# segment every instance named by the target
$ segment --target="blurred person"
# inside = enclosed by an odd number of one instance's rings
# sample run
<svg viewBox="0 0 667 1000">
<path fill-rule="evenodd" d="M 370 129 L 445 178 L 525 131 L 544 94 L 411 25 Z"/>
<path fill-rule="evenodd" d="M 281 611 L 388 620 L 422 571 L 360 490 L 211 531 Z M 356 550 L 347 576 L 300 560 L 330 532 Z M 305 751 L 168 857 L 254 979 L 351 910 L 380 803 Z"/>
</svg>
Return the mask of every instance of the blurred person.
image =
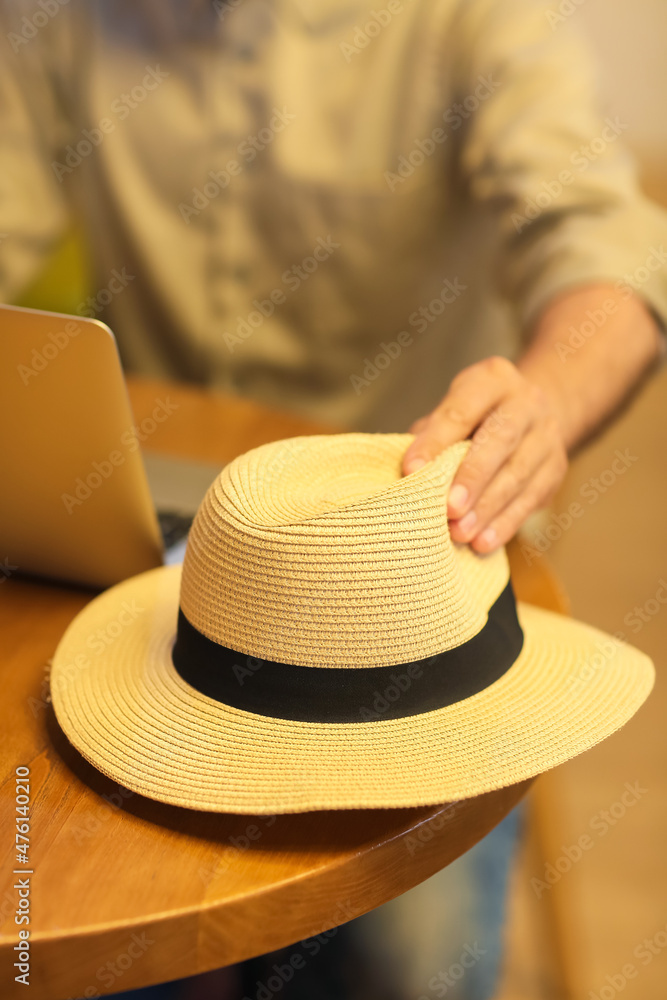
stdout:
<svg viewBox="0 0 667 1000">
<path fill-rule="evenodd" d="M 590 65 L 571 19 L 539 0 L 213 0 L 15 0 L 0 7 L 0 299 L 10 300 L 26 288 L 73 219 L 85 235 L 94 291 L 77 309 L 110 322 L 127 372 L 196 382 L 351 429 L 416 432 L 402 468 L 407 475 L 454 441 L 470 436 L 474 445 L 457 474 L 449 499 L 452 538 L 485 554 L 506 543 L 531 513 L 549 503 L 565 475 L 568 455 L 613 416 L 659 358 L 667 307 L 667 218 L 642 196 L 621 141 L 628 123 L 596 111 Z M 518 821 L 515 813 L 459 861 L 397 901 L 355 921 L 337 941 L 353 939 L 385 1000 L 415 996 L 490 997 L 496 980 L 506 878 Z M 364 980 L 358 970 L 343 982 L 331 977 L 332 956 L 352 953 L 334 943 L 309 971 L 309 995 L 356 997 Z M 443 977 L 475 945 L 478 959 L 450 986 Z M 239 984 L 261 980 L 262 959 L 239 970 Z M 210 987 L 184 984 L 194 998 Z"/>
</svg>

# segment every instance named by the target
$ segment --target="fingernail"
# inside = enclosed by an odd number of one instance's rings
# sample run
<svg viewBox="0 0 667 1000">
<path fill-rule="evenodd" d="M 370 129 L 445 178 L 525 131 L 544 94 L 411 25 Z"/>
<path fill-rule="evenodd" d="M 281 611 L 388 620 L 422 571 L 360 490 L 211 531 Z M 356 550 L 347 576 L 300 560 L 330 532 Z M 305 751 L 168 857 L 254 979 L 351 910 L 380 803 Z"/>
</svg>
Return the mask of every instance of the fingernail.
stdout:
<svg viewBox="0 0 667 1000">
<path fill-rule="evenodd" d="M 467 488 L 459 484 L 455 484 L 450 490 L 448 498 L 448 505 L 455 511 L 464 508 L 468 500 L 469 492 Z"/>
<path fill-rule="evenodd" d="M 467 534 L 474 529 L 477 522 L 477 516 L 475 511 L 470 511 L 458 522 L 458 526 L 461 532 Z"/>
<path fill-rule="evenodd" d="M 418 457 L 408 462 L 407 465 L 408 474 L 411 474 L 417 471 L 427 464 L 425 459 Z"/>
<path fill-rule="evenodd" d="M 497 545 L 498 539 L 496 531 L 492 528 L 487 528 L 479 535 L 479 542 L 485 547 L 493 547 Z"/>
</svg>

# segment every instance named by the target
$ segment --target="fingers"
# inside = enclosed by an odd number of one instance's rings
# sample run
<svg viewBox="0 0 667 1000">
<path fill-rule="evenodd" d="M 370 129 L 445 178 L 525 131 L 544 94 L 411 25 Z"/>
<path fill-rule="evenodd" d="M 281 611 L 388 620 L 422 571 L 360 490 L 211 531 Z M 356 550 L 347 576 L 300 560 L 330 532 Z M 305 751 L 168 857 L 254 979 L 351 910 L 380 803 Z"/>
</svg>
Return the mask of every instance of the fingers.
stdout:
<svg viewBox="0 0 667 1000">
<path fill-rule="evenodd" d="M 503 538 L 494 539 L 487 530 L 492 529 L 498 533 L 498 519 L 511 505 L 515 512 L 521 513 L 523 519 L 544 502 L 548 492 L 554 492 L 560 484 L 567 468 L 567 462 L 564 450 L 560 447 L 557 439 L 546 432 L 544 426 L 536 425 L 523 439 L 518 447 L 497 471 L 483 490 L 472 508 L 461 519 L 450 520 L 450 534 L 456 542 L 470 542 L 477 551 L 486 552 L 502 544 L 512 536 L 502 532 Z M 520 520 L 513 522 L 513 534 L 521 524 Z M 505 521 L 499 525 L 505 529 Z"/>
<path fill-rule="evenodd" d="M 414 422 L 410 429 L 410 433 L 417 435 L 421 433 L 425 429 L 429 422 L 431 418 L 430 416 L 426 416 L 421 418 Z"/>
<path fill-rule="evenodd" d="M 482 530 L 472 540 L 471 547 L 481 554 L 488 553 L 505 544 L 513 537 L 530 514 L 548 505 L 562 482 L 567 464 L 566 460 L 561 462 L 556 458 L 550 458 L 541 465 L 530 482 L 499 512 L 495 514 Z"/>
<path fill-rule="evenodd" d="M 448 498 L 451 537 L 457 542 L 468 543 L 476 552 L 487 553 L 508 542 L 529 514 L 548 503 L 562 482 L 567 469 L 567 456 L 561 428 L 543 391 L 524 377 L 512 363 L 502 358 L 490 358 L 461 372 L 453 381 L 441 404 L 429 415 L 416 422 L 412 428 L 415 438 L 403 459 L 404 475 L 416 471 L 453 443 L 471 436 L 471 446 L 451 485 Z"/>
<path fill-rule="evenodd" d="M 538 463 L 556 442 L 555 434 L 545 434 L 543 424 L 550 419 L 547 401 L 539 389 L 527 383 L 523 384 L 486 418 L 473 436 L 471 447 L 455 476 L 449 495 L 449 516 L 455 518 L 460 518 L 477 506 L 481 496 L 488 503 L 486 492 L 493 482 L 497 492 L 500 484 L 495 483 L 495 479 L 509 458 L 513 456 L 512 464 L 503 472 L 502 479 L 524 482 L 532 475 Z M 531 439 L 531 446 L 526 449 L 525 440 L 534 427 L 540 427 L 540 433 Z M 511 481 L 502 483 L 506 490 L 511 485 Z"/>
<path fill-rule="evenodd" d="M 495 408 L 514 386 L 520 384 L 521 378 L 515 366 L 505 359 L 493 357 L 465 369 L 453 380 L 449 391 L 434 412 L 413 425 L 413 431 L 417 436 L 406 452 L 403 461 L 403 471 L 406 475 L 416 471 L 451 445 L 470 436 L 488 414 Z"/>
</svg>

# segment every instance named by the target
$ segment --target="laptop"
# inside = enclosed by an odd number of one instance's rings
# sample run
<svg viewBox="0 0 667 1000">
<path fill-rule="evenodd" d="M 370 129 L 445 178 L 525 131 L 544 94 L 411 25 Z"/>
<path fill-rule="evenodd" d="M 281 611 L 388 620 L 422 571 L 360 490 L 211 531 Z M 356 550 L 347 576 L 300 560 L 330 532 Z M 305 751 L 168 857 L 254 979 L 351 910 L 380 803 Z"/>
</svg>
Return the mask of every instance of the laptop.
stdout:
<svg viewBox="0 0 667 1000">
<path fill-rule="evenodd" d="M 135 425 L 115 339 L 110 328 L 98 320 L 0 304 L 0 566 L 5 574 L 17 572 L 101 589 L 164 563 L 182 560 L 188 528 L 208 486 L 220 471 L 220 466 L 171 458 L 149 451 L 151 427 L 173 418 L 168 395 L 158 399 L 150 420 Z"/>
</svg>

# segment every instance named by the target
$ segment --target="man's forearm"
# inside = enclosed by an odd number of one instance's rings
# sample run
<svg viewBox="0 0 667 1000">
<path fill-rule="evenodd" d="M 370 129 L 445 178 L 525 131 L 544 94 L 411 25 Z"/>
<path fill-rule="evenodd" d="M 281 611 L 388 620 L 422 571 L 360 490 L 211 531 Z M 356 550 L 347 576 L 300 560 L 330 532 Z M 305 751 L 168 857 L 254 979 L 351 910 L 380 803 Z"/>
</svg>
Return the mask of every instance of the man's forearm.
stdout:
<svg viewBox="0 0 667 1000">
<path fill-rule="evenodd" d="M 541 316 L 530 344 L 517 364 L 522 374 L 545 392 L 560 423 L 566 447 L 570 451 L 587 438 L 615 412 L 660 355 L 662 348 L 662 337 L 655 319 L 639 297 L 618 291 L 613 285 L 595 285 L 576 289 L 555 299 Z"/>
</svg>

